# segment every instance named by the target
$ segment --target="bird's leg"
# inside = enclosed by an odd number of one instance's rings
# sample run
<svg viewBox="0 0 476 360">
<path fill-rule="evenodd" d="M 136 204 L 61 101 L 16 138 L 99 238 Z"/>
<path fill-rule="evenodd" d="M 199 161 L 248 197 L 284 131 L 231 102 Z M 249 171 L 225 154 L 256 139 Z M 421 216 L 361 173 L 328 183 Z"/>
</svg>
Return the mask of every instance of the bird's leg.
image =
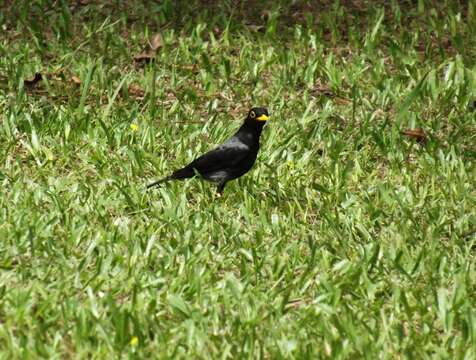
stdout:
<svg viewBox="0 0 476 360">
<path fill-rule="evenodd" d="M 221 196 L 223 193 L 224 188 L 226 184 L 226 181 L 222 181 L 218 184 L 217 189 L 217 195 Z"/>
</svg>

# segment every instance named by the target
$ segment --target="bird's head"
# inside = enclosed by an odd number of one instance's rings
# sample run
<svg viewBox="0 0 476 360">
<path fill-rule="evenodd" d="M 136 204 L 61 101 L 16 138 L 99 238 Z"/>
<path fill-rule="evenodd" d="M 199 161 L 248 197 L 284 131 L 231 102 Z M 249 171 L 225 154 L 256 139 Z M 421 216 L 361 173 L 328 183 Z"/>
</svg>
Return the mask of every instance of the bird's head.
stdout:
<svg viewBox="0 0 476 360">
<path fill-rule="evenodd" d="M 257 107 L 253 107 L 249 112 L 247 117 L 247 121 L 254 122 L 262 123 L 263 124 L 269 119 L 269 115 L 267 109 L 265 108 Z"/>
</svg>

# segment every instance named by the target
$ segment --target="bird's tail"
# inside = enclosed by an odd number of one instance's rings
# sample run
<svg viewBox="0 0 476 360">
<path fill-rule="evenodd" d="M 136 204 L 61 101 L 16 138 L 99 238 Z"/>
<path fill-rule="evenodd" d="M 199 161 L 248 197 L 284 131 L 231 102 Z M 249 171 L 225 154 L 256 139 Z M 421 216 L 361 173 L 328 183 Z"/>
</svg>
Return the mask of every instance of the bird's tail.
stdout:
<svg viewBox="0 0 476 360">
<path fill-rule="evenodd" d="M 159 186 L 159 185 L 172 179 L 174 178 L 172 176 L 168 176 L 164 178 L 163 178 L 148 185 L 147 184 L 147 189 L 148 189 L 155 186 Z"/>
<path fill-rule="evenodd" d="M 187 166 L 183 168 L 175 171 L 172 174 L 157 181 L 148 185 L 147 184 L 147 189 L 152 188 L 150 187 L 158 186 L 163 183 L 172 180 L 181 180 L 195 176 L 195 171 L 192 166 Z"/>
</svg>

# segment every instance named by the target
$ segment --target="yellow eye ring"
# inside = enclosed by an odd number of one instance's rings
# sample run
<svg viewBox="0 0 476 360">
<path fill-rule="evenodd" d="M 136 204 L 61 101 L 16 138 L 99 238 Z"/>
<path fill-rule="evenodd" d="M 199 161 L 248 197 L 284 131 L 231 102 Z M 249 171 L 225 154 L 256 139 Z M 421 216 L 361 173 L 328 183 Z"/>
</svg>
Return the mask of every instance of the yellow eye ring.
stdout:
<svg viewBox="0 0 476 360">
<path fill-rule="evenodd" d="M 250 112 L 250 117 L 253 118 L 257 117 L 256 116 L 255 112 L 253 111 Z"/>
</svg>

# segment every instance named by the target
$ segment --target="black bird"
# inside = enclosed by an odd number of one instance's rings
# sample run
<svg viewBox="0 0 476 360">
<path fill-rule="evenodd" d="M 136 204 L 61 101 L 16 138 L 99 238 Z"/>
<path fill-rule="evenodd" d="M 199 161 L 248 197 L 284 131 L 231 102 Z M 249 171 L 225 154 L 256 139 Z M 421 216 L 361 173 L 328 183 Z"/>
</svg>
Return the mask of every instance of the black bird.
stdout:
<svg viewBox="0 0 476 360">
<path fill-rule="evenodd" d="M 180 169 L 175 171 L 170 175 L 147 186 L 147 188 L 159 185 L 170 180 L 180 180 L 193 177 L 199 175 L 206 180 L 213 182 L 217 184 L 217 192 L 221 194 L 227 182 L 240 177 L 250 170 L 255 162 L 259 148 L 259 139 L 264 126 L 269 117 L 267 109 L 257 107 L 251 109 L 243 124 L 234 136 L 221 145 L 196 159 L 188 165 Z"/>
</svg>

